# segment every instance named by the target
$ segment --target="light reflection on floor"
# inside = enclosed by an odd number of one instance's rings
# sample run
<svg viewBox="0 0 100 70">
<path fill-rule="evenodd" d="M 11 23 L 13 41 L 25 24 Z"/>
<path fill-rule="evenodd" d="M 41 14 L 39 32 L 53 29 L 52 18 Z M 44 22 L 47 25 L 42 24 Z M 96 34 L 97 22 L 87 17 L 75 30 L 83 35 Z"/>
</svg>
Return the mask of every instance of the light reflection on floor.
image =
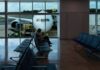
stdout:
<svg viewBox="0 0 100 70">
<path fill-rule="evenodd" d="M 51 49 L 52 49 L 54 50 L 49 53 L 49 58 L 48 59 L 52 62 L 54 62 L 59 60 L 59 55 L 58 57 L 59 53 L 59 46 L 60 44 L 59 39 L 50 39 L 52 43 L 52 45 Z M 57 63 L 59 62 L 55 62 Z"/>
<path fill-rule="evenodd" d="M 50 47 L 54 50 L 49 53 L 49 58 L 48 58 L 50 62 L 59 63 L 57 62 L 59 59 L 58 53 L 59 43 L 59 39 L 57 38 L 50 38 L 50 39 L 52 43 L 52 47 Z M 20 53 L 13 51 L 20 43 L 20 42 L 24 40 L 25 39 L 20 39 L 22 40 L 15 38 L 17 39 L 9 39 L 8 41 L 8 60 L 11 60 L 9 58 L 11 57 L 15 57 L 20 55 L 18 54 Z M 0 63 L 4 58 L 4 47 L 5 49 L 4 44 L 5 46 L 4 42 L 5 42 L 3 38 L 1 41 L 0 39 Z"/>
</svg>

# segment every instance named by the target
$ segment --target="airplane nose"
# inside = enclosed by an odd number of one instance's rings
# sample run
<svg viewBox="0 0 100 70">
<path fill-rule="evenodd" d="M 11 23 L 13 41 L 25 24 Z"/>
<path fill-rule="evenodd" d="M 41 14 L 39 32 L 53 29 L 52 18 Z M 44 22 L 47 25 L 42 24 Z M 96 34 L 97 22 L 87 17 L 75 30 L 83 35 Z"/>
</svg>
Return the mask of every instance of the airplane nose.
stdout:
<svg viewBox="0 0 100 70">
<path fill-rule="evenodd" d="M 51 15 L 36 15 L 33 17 L 33 21 L 34 23 L 33 24 L 35 29 L 37 30 L 37 29 L 41 28 L 41 29 L 44 33 L 46 30 L 46 32 L 50 30 L 52 28 L 53 24 L 53 20 Z"/>
</svg>

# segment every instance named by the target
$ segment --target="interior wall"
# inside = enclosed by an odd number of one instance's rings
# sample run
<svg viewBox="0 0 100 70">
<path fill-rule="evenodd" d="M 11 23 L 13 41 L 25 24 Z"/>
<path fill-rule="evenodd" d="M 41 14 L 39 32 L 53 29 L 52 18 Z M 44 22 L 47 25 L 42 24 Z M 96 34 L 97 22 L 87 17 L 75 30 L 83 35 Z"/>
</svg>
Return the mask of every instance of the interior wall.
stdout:
<svg viewBox="0 0 100 70">
<path fill-rule="evenodd" d="M 88 1 L 90 0 L 61 0 L 61 4 L 60 2 L 61 6 L 60 5 L 61 9 L 60 7 L 61 11 L 61 21 L 60 30 L 61 28 L 60 32 L 61 36 L 60 34 L 61 38 L 62 39 L 71 39 L 77 36 L 82 32 L 88 32 L 89 26 L 89 14 L 88 16 L 89 8 L 89 2 Z"/>
</svg>

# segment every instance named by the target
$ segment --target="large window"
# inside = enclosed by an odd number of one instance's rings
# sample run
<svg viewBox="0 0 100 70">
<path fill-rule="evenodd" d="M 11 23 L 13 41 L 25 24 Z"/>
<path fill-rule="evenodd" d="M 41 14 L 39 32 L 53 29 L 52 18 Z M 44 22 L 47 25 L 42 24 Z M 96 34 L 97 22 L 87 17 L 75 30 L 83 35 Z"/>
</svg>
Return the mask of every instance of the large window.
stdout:
<svg viewBox="0 0 100 70">
<path fill-rule="evenodd" d="M 0 52 L 1 50 L 0 57 L 1 55 L 0 59 L 4 60 L 5 58 L 5 62 L 7 59 L 8 61 L 10 57 L 14 56 L 18 56 L 19 54 L 13 51 L 24 39 L 29 38 L 31 37 L 32 33 L 37 32 L 35 31 L 39 28 L 41 28 L 43 32 L 44 32 L 49 35 L 48 36 L 52 38 L 52 37 L 57 38 L 59 37 L 59 33 L 60 29 L 59 30 L 60 24 L 60 16 L 59 1 L 57 0 L 7 0 L 7 5 L 5 5 L 6 1 L 4 0 L 0 0 L 0 39 L 1 37 L 0 42 Z M 5 17 L 6 15 L 7 17 L 7 18 Z"/>
<path fill-rule="evenodd" d="M 90 12 L 89 17 L 89 33 L 92 34 L 96 35 L 100 35 L 100 1 L 98 0 L 90 0 L 90 5 L 89 3 L 90 7 L 89 5 Z"/>
<path fill-rule="evenodd" d="M 58 35 L 59 31 L 58 33 L 59 17 L 59 2 L 44 2 L 46 1 L 38 2 L 27 2 L 19 1 L 21 2 L 16 2 L 10 1 L 12 2 L 8 2 L 8 7 L 7 5 L 8 9 L 7 15 L 8 17 L 8 37 L 14 37 L 12 38 L 21 37 L 30 37 L 32 33 L 33 31 L 34 33 L 37 29 L 41 28 L 39 29 L 43 29 L 41 30 L 46 33 L 51 37 L 56 37 L 60 36 Z"/>
<path fill-rule="evenodd" d="M 30 37 L 32 32 L 34 32 L 39 28 L 40 28 L 51 37 L 59 37 L 59 13 L 60 15 L 59 6 L 59 2 L 57 1 L 44 1 L 42 0 L 41 2 L 39 1 L 35 1 L 35 2 L 31 0 L 32 1 L 29 1 L 25 0 L 27 1 L 20 0 L 16 1 L 18 0 L 8 0 L 7 5 L 7 11 L 6 13 L 5 11 L 5 2 L 2 2 L 1 0 L 0 5 L 0 19 L 1 17 L 0 22 L 1 22 L 0 25 L 1 23 L 0 27 L 1 25 L 0 30 L 0 37 L 4 37 L 5 35 L 4 36 L 5 32 L 5 23 L 4 21 L 7 21 L 7 25 L 8 23 L 7 28 L 8 28 L 7 33 L 8 33 L 7 35 L 9 38 L 14 37 L 12 38 L 23 37 Z M 8 20 L 5 20 L 5 12 L 6 14 L 8 16 L 7 19 Z"/>
</svg>

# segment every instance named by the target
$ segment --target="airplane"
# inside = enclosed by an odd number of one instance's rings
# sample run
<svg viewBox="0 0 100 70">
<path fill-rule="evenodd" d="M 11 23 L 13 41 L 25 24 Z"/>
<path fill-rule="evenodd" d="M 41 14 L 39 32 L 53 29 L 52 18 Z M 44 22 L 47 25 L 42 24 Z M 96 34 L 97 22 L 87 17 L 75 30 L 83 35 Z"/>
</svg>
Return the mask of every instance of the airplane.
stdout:
<svg viewBox="0 0 100 70">
<path fill-rule="evenodd" d="M 9 19 L 15 19 L 9 23 L 11 23 L 11 28 L 8 30 L 14 31 L 12 32 L 18 33 L 19 31 L 24 35 L 25 34 L 30 34 L 32 32 L 32 28 L 36 28 L 34 29 L 36 30 L 40 28 L 42 31 L 43 32 L 47 32 L 51 30 L 49 29 L 51 29 L 53 25 L 53 21 L 54 21 L 52 17 L 52 15 L 48 14 L 50 15 L 46 15 L 38 14 L 40 15 L 37 14 L 33 16 L 33 19 L 20 18 L 8 16 Z M 41 13 L 45 13 L 45 11 L 41 10 L 43 11 L 38 12 Z M 21 21 L 24 21 L 22 24 Z M 20 31 L 20 30 L 21 30 L 22 31 Z"/>
<path fill-rule="evenodd" d="M 36 30 L 40 28 L 44 33 L 46 30 L 46 32 L 50 30 L 53 25 L 53 20 L 52 15 L 35 15 L 33 18 L 34 23 L 33 24 Z M 45 13 L 45 11 L 41 11 L 38 13 Z"/>
</svg>

